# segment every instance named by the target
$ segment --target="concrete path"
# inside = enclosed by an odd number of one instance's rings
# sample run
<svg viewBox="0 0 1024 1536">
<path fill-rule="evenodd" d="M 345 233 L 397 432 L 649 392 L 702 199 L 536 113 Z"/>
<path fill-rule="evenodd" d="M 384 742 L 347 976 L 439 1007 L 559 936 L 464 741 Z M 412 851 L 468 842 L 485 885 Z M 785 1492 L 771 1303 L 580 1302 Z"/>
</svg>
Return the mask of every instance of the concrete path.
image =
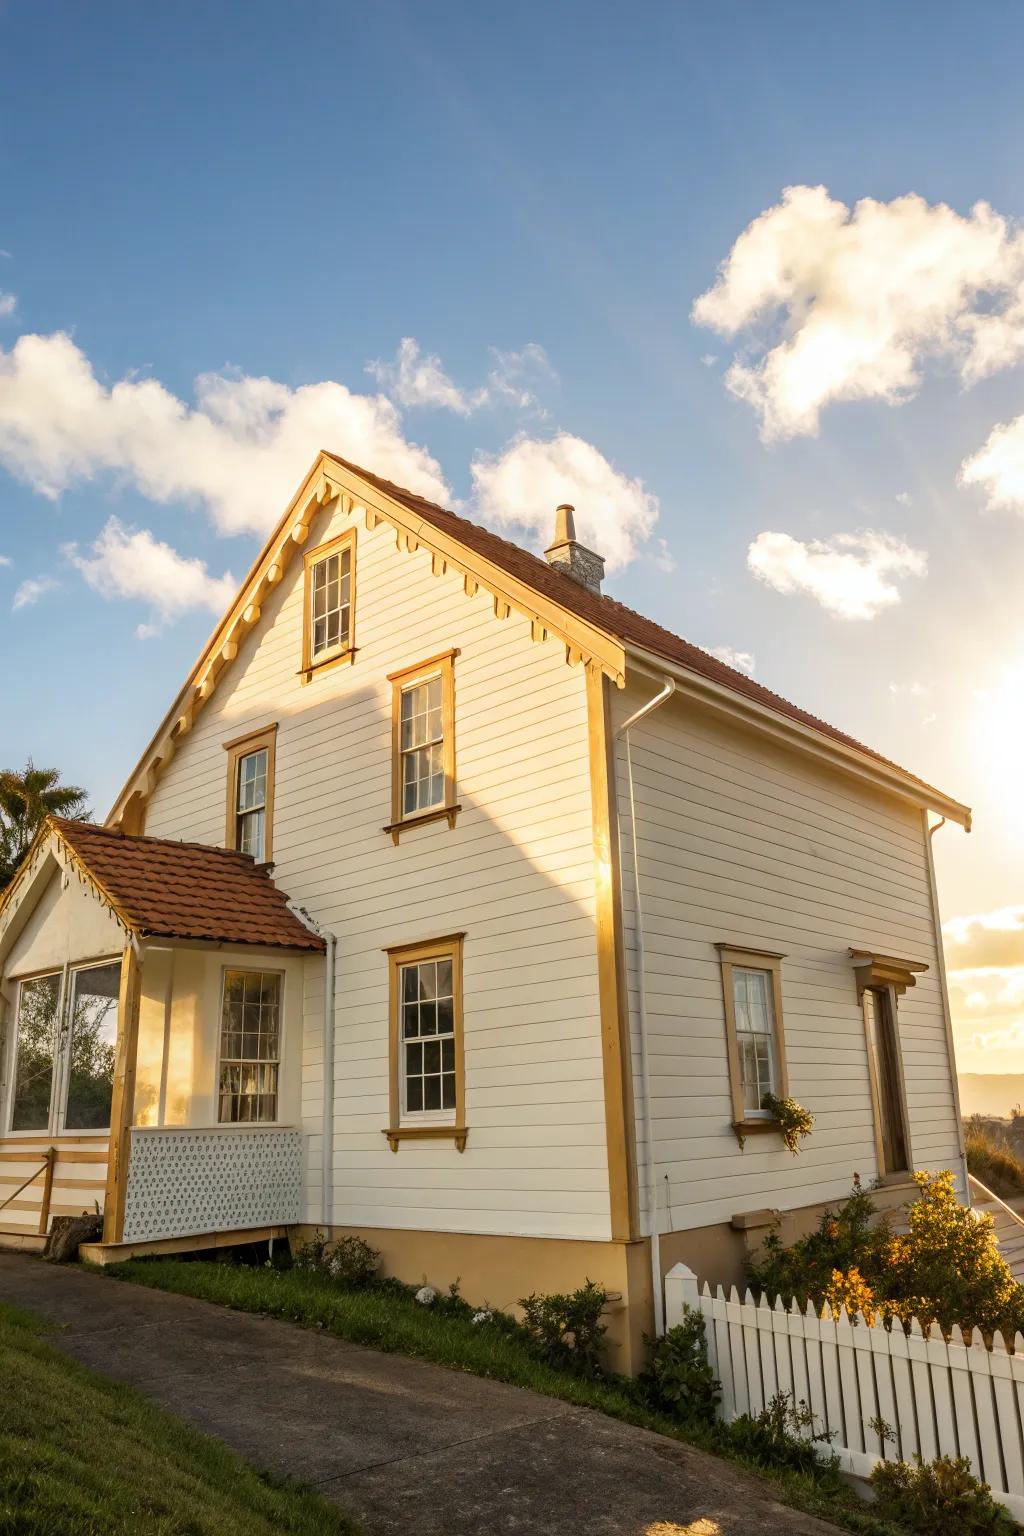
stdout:
<svg viewBox="0 0 1024 1536">
<path fill-rule="evenodd" d="M 837 1536 L 835 1527 L 778 1504 L 765 1484 L 731 1464 L 668 1439 L 527 1391 L 364 1348 L 282 1322 L 235 1312 L 193 1299 L 154 1291 L 22 1255 L 0 1254 L 0 1299 L 32 1310 L 63 1326 L 53 1342 L 85 1363 L 135 1386 L 155 1401 L 231 1445 L 257 1465 L 310 1483 L 358 1517 L 373 1536 L 684 1536 Z"/>
</svg>

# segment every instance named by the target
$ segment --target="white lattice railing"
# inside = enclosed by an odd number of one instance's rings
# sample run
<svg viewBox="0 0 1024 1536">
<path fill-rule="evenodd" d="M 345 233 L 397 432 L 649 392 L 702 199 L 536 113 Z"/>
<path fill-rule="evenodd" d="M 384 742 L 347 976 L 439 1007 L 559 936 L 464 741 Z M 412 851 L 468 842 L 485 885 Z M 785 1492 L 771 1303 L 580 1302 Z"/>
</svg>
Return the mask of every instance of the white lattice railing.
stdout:
<svg viewBox="0 0 1024 1536">
<path fill-rule="evenodd" d="M 301 1220 L 302 1168 L 302 1134 L 298 1130 L 256 1126 L 224 1126 L 208 1129 L 178 1128 L 132 1128 L 123 1236 L 125 1242 L 162 1239 L 292 1224 Z"/>
<path fill-rule="evenodd" d="M 1017 1520 L 1024 1520 L 1024 1338 L 1018 1333 L 1010 1349 L 997 1332 L 990 1350 L 977 1329 L 966 1338 L 956 1326 L 947 1341 L 935 1327 L 924 1331 L 915 1319 L 908 1334 L 898 1324 L 889 1329 L 825 1315 L 762 1299 L 701 1287 L 692 1271 L 680 1263 L 666 1275 L 666 1310 L 668 1327 L 682 1321 L 684 1305 L 703 1313 L 709 1361 L 721 1385 L 720 1415 L 728 1421 L 746 1412 L 756 1415 L 780 1391 L 811 1408 L 815 1428 L 833 1436 L 822 1454 L 836 1453 L 844 1470 L 864 1478 L 878 1461 L 963 1455 Z M 893 1428 L 897 1439 L 882 1440 L 875 1426 L 880 1418 Z"/>
</svg>

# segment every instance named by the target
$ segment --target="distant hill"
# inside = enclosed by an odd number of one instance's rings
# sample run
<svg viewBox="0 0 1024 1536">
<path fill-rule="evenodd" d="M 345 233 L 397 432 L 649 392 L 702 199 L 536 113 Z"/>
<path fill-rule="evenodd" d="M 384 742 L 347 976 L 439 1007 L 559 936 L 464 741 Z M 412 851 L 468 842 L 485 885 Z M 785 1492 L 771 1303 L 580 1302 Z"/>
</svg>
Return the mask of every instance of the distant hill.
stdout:
<svg viewBox="0 0 1024 1536">
<path fill-rule="evenodd" d="M 976 1113 L 1009 1118 L 1012 1107 L 1018 1104 L 1024 1104 L 1024 1074 L 989 1074 L 965 1073 L 959 1075 L 959 1084 L 962 1113 L 965 1117 Z"/>
</svg>

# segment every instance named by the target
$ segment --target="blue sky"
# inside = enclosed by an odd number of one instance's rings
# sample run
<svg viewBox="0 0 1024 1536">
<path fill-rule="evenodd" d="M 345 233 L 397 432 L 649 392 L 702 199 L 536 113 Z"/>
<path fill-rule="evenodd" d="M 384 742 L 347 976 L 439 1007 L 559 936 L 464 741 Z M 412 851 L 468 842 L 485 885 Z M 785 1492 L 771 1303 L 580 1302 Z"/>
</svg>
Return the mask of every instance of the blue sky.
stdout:
<svg viewBox="0 0 1024 1536">
<path fill-rule="evenodd" d="M 701 644 L 751 656 L 756 676 L 976 806 L 976 833 L 942 832 L 938 844 L 944 912 L 954 918 L 1020 906 L 1024 821 L 1014 790 L 1024 714 L 1024 525 L 1013 442 L 985 480 L 958 486 L 960 466 L 1024 411 L 1024 370 L 1013 305 L 1024 284 L 1016 229 L 1024 214 L 1020 74 L 1024 13 L 1019 6 L 904 5 L 523 3 L 506 5 L 258 3 L 172 6 L 0 4 L 0 309 L 0 573 L 0 634 L 6 649 L 0 758 L 57 764 L 105 810 L 209 632 L 225 572 L 241 577 L 259 544 L 267 492 L 224 470 L 223 442 L 268 433 L 275 472 L 296 482 L 320 445 L 359 455 L 352 396 L 365 396 L 388 462 L 417 464 L 468 511 L 538 544 L 542 514 L 530 507 L 516 528 L 514 444 L 577 440 L 601 459 L 573 496 L 593 495 L 593 539 L 608 546 L 620 496 L 628 546 L 606 589 Z M 766 434 L 764 406 L 726 385 L 732 363 L 756 369 L 796 333 L 845 261 L 859 260 L 845 338 L 875 324 L 874 299 L 918 237 L 930 241 L 945 203 L 971 249 L 937 249 L 979 292 L 937 307 L 908 351 L 914 379 L 888 389 L 879 381 L 900 339 L 862 367 L 848 390 L 821 391 L 815 422 Z M 693 324 L 691 310 L 749 225 L 791 186 L 826 187 L 832 208 L 874 198 L 887 217 L 791 298 L 727 330 Z M 786 536 L 785 557 L 849 555 L 896 593 L 856 618 L 837 616 L 814 590 L 780 589 L 779 546 L 758 577 L 748 551 L 767 532 Z M 182 573 L 176 610 L 160 614 L 133 575 L 161 543 L 207 569 Z M 978 367 L 971 325 L 1000 314 L 1006 358 Z M 395 363 L 403 337 L 434 364 L 410 384 Z M 1008 222 L 986 257 L 984 225 L 970 211 L 982 199 Z M 95 541 L 127 569 L 113 587 Z M 790 258 L 809 245 L 773 222 Z M 903 219 L 891 205 L 914 192 L 924 201 Z M 341 409 L 333 442 L 311 439 Z M 345 395 L 296 395 L 331 380 Z M 548 465 L 552 485 L 580 448 Z"/>
</svg>

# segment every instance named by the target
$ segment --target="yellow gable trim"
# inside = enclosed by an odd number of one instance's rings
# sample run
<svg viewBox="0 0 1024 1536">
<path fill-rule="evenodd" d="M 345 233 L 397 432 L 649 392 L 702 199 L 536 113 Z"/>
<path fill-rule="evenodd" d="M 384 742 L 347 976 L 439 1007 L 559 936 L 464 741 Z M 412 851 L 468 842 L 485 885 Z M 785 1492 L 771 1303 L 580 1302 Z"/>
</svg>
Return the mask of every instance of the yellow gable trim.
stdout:
<svg viewBox="0 0 1024 1536">
<path fill-rule="evenodd" d="M 431 572 L 437 577 L 451 570 L 461 575 L 467 597 L 484 590 L 492 596 L 494 616 L 503 620 L 514 611 L 531 620 L 531 639 L 540 642 L 552 637 L 564 644 L 568 665 L 582 664 L 608 675 L 620 688 L 625 682 L 625 653 L 622 643 L 538 593 L 421 518 L 324 453 L 320 453 L 208 643 L 107 817 L 108 826 L 121 823 L 133 795 L 146 802 L 175 750 L 177 741 L 191 730 L 195 717 L 212 695 L 224 671 L 236 660 L 241 643 L 259 622 L 264 601 L 308 538 L 315 517 L 337 499 L 346 515 L 363 517 L 370 532 L 385 521 L 394 528 L 398 551 L 414 553 L 422 549 L 431 555 Z"/>
</svg>

